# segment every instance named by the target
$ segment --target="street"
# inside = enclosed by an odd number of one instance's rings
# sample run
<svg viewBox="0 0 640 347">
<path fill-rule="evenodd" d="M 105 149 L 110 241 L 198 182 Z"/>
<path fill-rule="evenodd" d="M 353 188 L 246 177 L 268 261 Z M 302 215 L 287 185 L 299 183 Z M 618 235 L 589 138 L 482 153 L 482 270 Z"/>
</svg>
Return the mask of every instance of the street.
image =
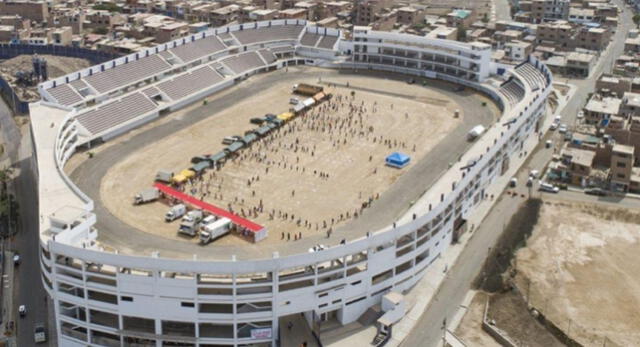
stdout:
<svg viewBox="0 0 640 347">
<path fill-rule="evenodd" d="M 477 275 L 487 256 L 489 247 L 493 246 L 500 236 L 503 228 L 524 200 L 520 194 L 528 194 L 527 190 L 524 185 L 530 169 L 542 169 L 550 161 L 553 150 L 544 148 L 544 141 L 556 133 L 545 135 L 536 150 L 522 167 L 518 175 L 518 181 L 520 185 L 518 197 L 513 197 L 503 194 L 501 200 L 497 202 L 480 227 L 475 231 L 476 235 L 470 240 L 446 278 L 441 284 L 438 291 L 429 305 L 422 315 L 418 323 L 404 341 L 401 346 L 437 346 L 442 337 L 442 320 L 450 321 L 462 302 L 474 279 Z M 575 93 L 561 113 L 563 123 L 572 125 L 579 110 L 583 107 L 588 95 L 594 91 L 596 79 L 602 71 L 611 72 L 612 63 L 622 52 L 624 48 L 624 39 L 630 29 L 634 27 L 630 10 L 620 14 L 620 24 L 610 47 L 602 56 L 597 67 L 588 79 L 582 80 L 570 80 L 577 88 Z M 582 198 L 586 201 L 592 200 L 596 201 L 605 199 L 582 194 Z M 560 196 L 564 196 L 576 198 L 576 192 L 561 192 Z M 615 3 L 624 8 L 620 1 L 616 0 Z M 556 80 L 563 81 L 567 80 L 560 77 Z"/>
<path fill-rule="evenodd" d="M 11 117 L 11 112 L 4 102 L 0 102 L 0 122 L 4 137 L 12 144 L 8 146 L 9 156 L 12 160 L 16 176 L 13 182 L 13 188 L 20 208 L 19 212 L 18 231 L 15 236 L 5 241 L 7 248 L 21 254 L 21 264 L 15 268 L 15 274 L 13 286 L 13 307 L 7 309 L 12 310 L 17 330 L 17 346 L 28 346 L 33 344 L 33 331 L 35 322 L 41 322 L 47 324 L 48 316 L 44 290 L 40 274 L 37 194 L 37 183 L 32 170 L 34 164 L 30 134 L 26 133 L 23 137 Z M 17 309 L 18 305 L 26 305 L 27 313 L 24 318 L 18 318 Z"/>
</svg>

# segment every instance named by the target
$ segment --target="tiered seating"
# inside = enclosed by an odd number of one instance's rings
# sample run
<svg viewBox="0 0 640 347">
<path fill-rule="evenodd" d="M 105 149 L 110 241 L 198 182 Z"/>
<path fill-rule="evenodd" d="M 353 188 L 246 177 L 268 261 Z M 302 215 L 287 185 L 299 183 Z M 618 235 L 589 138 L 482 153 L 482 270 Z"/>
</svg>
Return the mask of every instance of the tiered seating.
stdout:
<svg viewBox="0 0 640 347">
<path fill-rule="evenodd" d="M 260 58 L 257 53 L 253 52 L 248 52 L 242 54 L 224 59 L 222 62 L 228 67 L 236 74 L 240 74 L 258 67 L 264 66 L 264 62 Z"/>
<path fill-rule="evenodd" d="M 322 37 L 322 35 L 314 34 L 309 32 L 305 32 L 302 37 L 299 43 L 303 46 L 315 47 L 318 42 Z"/>
<path fill-rule="evenodd" d="M 81 79 L 77 79 L 79 80 L 75 80 L 69 83 L 76 91 L 81 92 L 79 91 L 88 87 L 88 85 Z"/>
<path fill-rule="evenodd" d="M 500 91 L 507 99 L 512 107 L 515 105 L 523 98 L 525 93 L 524 88 L 513 79 L 512 79 L 501 86 Z"/>
<path fill-rule="evenodd" d="M 515 69 L 517 73 L 521 75 L 525 79 L 527 83 L 532 89 L 545 87 L 546 83 L 546 79 L 544 75 L 530 63 L 524 63 Z"/>
<path fill-rule="evenodd" d="M 338 37 L 336 36 L 323 36 L 321 40 L 318 42 L 317 46 L 318 48 L 329 49 L 333 49 L 334 46 L 338 39 Z"/>
<path fill-rule="evenodd" d="M 150 98 L 154 96 L 159 94 L 161 92 L 155 87 L 150 87 L 143 90 L 142 91 L 143 94 Z"/>
<path fill-rule="evenodd" d="M 170 49 L 171 52 L 180 58 L 183 62 L 187 63 L 222 50 L 226 47 L 216 36 L 211 36 L 198 40 Z"/>
<path fill-rule="evenodd" d="M 141 93 L 139 92 L 126 96 L 119 100 L 104 105 L 79 115 L 77 119 L 81 125 L 93 135 L 99 134 L 104 131 L 118 126 L 137 117 L 154 110 L 156 106 L 151 100 Z"/>
<path fill-rule="evenodd" d="M 167 62 L 157 55 L 151 55 L 126 64 L 119 65 L 114 68 L 109 69 L 84 78 L 87 83 L 89 84 L 101 94 L 126 85 L 149 77 L 166 70 L 171 67 Z"/>
<path fill-rule="evenodd" d="M 290 53 L 294 51 L 294 47 L 289 45 L 285 46 L 281 46 L 275 47 L 270 48 L 270 51 L 275 54 L 278 53 Z"/>
<path fill-rule="evenodd" d="M 276 41 L 290 39 L 297 39 L 304 27 L 301 25 L 276 25 L 278 26 L 264 27 L 260 27 L 257 29 L 247 29 L 233 32 L 233 34 L 241 44 L 245 45 L 259 42 Z"/>
<path fill-rule="evenodd" d="M 208 66 L 204 66 L 189 73 L 183 74 L 168 81 L 163 82 L 157 85 L 158 88 L 164 92 L 167 96 L 173 100 L 177 100 L 187 96 L 195 92 L 215 84 L 223 80 L 222 76 L 221 76 Z"/>
<path fill-rule="evenodd" d="M 81 95 L 68 84 L 63 84 L 46 90 L 59 104 L 69 106 L 82 101 L 83 99 Z"/>
<path fill-rule="evenodd" d="M 169 50 L 165 50 L 158 53 L 160 56 L 167 60 L 175 57 Z"/>
<path fill-rule="evenodd" d="M 258 52 L 266 62 L 268 64 L 270 64 L 276 61 L 277 59 L 277 58 L 271 51 L 267 49 L 263 49 Z"/>
</svg>

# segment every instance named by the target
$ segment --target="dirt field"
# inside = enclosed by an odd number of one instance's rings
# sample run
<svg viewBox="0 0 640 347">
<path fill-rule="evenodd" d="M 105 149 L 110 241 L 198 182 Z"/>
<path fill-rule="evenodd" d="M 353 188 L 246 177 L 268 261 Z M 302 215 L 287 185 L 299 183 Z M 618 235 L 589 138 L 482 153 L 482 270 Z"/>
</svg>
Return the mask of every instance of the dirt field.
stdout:
<svg viewBox="0 0 640 347">
<path fill-rule="evenodd" d="M 482 322 L 485 306 L 488 296 L 487 294 L 481 291 L 478 291 L 471 302 L 467 311 L 455 332 L 455 333 L 466 345 L 471 346 L 498 347 L 501 345 L 494 340 L 492 336 L 485 332 L 482 328 Z"/>
<path fill-rule="evenodd" d="M 88 67 L 92 65 L 88 60 L 77 58 L 47 55 L 39 55 L 39 57 L 47 59 L 48 75 L 49 79 L 56 78 Z M 0 61 L 0 72 L 4 79 L 14 84 L 16 71 L 33 71 L 32 59 L 32 55 L 20 55 L 11 59 Z M 18 86 L 17 92 L 21 99 L 25 101 L 35 101 L 40 99 L 36 86 L 32 86 L 28 87 Z"/>
<path fill-rule="evenodd" d="M 640 211 L 613 209 L 585 204 L 547 203 L 542 208 L 540 218 L 526 247 L 519 250 L 516 255 L 518 274 L 516 278 L 518 286 L 524 294 L 530 291 L 530 302 L 558 327 L 579 343 L 588 346 L 640 346 L 640 263 L 636 260 L 640 251 L 639 237 Z"/>
<path fill-rule="evenodd" d="M 49 78 L 56 78 L 60 76 L 89 67 L 91 64 L 88 60 L 84 59 L 49 55 L 39 55 L 40 58 L 46 59 L 49 74 Z M 5 60 L 0 62 L 0 71 L 4 73 L 13 74 L 18 71 L 32 71 L 33 69 L 31 55 L 20 55 L 11 59 Z"/>
<path fill-rule="evenodd" d="M 419 160 L 461 121 L 452 117 L 457 105 L 441 94 L 425 88 L 411 88 L 406 98 L 390 95 L 381 91 L 405 94 L 406 83 L 370 77 L 340 76 L 331 80 L 337 84 L 349 82 L 351 87 L 365 87 L 372 91 L 357 90 L 352 98 L 351 90 L 343 87 L 327 88 L 335 95 L 331 103 L 326 103 L 304 116 L 296 118 L 273 135 L 253 144 L 250 149 L 241 151 L 239 158 L 226 164 L 214 177 L 207 173 L 204 180 L 186 187 L 187 191 L 216 205 L 233 211 L 267 227 L 270 233 L 266 243 L 281 243 L 282 233 L 291 233 L 292 242 L 295 234 L 324 233 L 353 217 L 365 201 L 383 193 L 408 167 L 400 170 L 384 166 L 384 158 L 393 151 L 401 151 L 411 156 L 412 162 Z M 224 136 L 240 134 L 255 127 L 247 120 L 268 113 L 279 113 L 288 110 L 291 84 L 282 82 L 227 109 L 213 110 L 211 117 L 128 156 L 105 174 L 100 190 L 104 205 L 116 216 L 136 228 L 168 238 L 185 240 L 176 233 L 177 223 L 165 224 L 161 218 L 168 207 L 160 202 L 132 208 L 130 203 L 135 193 L 150 186 L 157 170 L 167 169 L 177 172 L 190 166 L 189 159 L 196 155 L 216 153 L 226 147 L 220 143 Z M 215 242 L 219 244 L 245 242 L 235 237 L 226 237 Z M 78 164 L 77 160 L 69 165 L 68 171 Z M 184 110 L 174 116 L 183 117 Z M 318 80 L 301 81 L 314 83 Z"/>
</svg>

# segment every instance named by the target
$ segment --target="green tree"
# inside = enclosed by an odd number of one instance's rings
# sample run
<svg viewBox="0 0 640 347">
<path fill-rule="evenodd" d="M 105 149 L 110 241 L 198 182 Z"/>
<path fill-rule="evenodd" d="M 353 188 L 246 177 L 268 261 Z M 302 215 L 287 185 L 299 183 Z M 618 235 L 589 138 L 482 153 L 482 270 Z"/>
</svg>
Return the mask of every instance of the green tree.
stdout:
<svg viewBox="0 0 640 347">
<path fill-rule="evenodd" d="M 640 14 L 635 14 L 633 17 L 633 19 L 634 23 L 638 26 L 640 26 Z"/>
<path fill-rule="evenodd" d="M 104 10 L 112 12 L 121 12 L 122 10 L 119 6 L 113 3 L 102 3 L 104 4 L 99 4 L 92 7 L 95 10 Z"/>
</svg>

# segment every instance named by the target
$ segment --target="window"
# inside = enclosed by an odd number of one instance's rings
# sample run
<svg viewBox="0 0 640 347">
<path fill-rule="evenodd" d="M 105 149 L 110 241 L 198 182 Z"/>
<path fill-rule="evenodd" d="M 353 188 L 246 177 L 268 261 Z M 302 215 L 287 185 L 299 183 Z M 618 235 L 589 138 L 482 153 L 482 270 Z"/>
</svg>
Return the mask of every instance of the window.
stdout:
<svg viewBox="0 0 640 347">
<path fill-rule="evenodd" d="M 617 176 L 618 178 L 625 179 L 626 177 L 626 175 L 624 174 L 618 173 Z"/>
<path fill-rule="evenodd" d="M 617 167 L 622 168 L 626 168 L 626 163 L 622 162 L 617 162 L 616 165 Z"/>
</svg>

